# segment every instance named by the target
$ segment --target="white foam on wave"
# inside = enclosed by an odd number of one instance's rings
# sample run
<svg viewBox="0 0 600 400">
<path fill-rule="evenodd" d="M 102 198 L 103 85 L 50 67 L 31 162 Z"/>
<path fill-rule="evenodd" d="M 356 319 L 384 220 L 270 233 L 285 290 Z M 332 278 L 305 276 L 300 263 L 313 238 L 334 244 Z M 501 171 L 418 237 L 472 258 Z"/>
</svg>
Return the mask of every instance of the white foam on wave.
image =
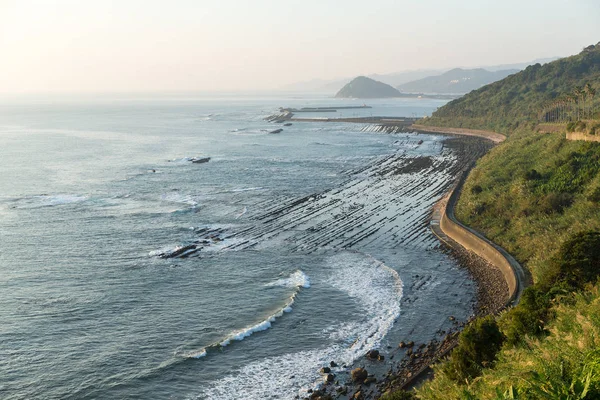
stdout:
<svg viewBox="0 0 600 400">
<path fill-rule="evenodd" d="M 194 207 L 198 206 L 198 200 L 195 196 L 174 192 L 172 193 L 167 193 L 162 195 L 161 198 L 162 201 L 175 203 L 184 204 Z"/>
<path fill-rule="evenodd" d="M 287 278 L 283 278 L 267 284 L 264 286 L 273 287 L 277 286 L 282 287 L 299 287 L 310 288 L 310 279 L 302 270 L 298 270 L 293 273 Z"/>
<path fill-rule="evenodd" d="M 233 341 L 241 341 L 255 333 L 267 330 L 271 327 L 273 322 L 278 318 L 291 311 L 297 295 L 302 287 L 306 288 L 310 287 L 309 277 L 300 270 L 292 273 L 290 277 L 284 280 L 279 280 L 265 286 L 278 286 L 293 287 L 296 289 L 283 306 L 274 313 L 270 315 L 265 319 L 255 324 L 233 332 L 224 339 L 218 343 L 192 352 L 183 354 L 184 357 L 191 358 L 200 358 L 206 356 L 207 352 L 207 348 L 214 347 L 226 347 Z M 286 283 L 295 283 L 291 286 Z"/>
<path fill-rule="evenodd" d="M 306 397 L 309 389 L 314 389 L 320 386 L 323 378 L 318 371 L 320 365 L 328 365 L 331 360 L 335 360 L 339 365 L 350 365 L 369 350 L 379 346 L 400 313 L 400 301 L 402 297 L 402 283 L 396 271 L 367 255 L 355 253 L 345 253 L 333 257 L 328 261 L 331 268 L 331 277 L 324 282 L 354 299 L 363 312 L 361 319 L 342 324 L 337 324 L 324 330 L 333 342 L 330 346 L 280 355 L 253 362 L 242 367 L 237 373 L 226 376 L 202 389 L 196 399 L 211 399 L 215 400 L 228 399 L 293 399 L 297 396 Z"/>
</svg>

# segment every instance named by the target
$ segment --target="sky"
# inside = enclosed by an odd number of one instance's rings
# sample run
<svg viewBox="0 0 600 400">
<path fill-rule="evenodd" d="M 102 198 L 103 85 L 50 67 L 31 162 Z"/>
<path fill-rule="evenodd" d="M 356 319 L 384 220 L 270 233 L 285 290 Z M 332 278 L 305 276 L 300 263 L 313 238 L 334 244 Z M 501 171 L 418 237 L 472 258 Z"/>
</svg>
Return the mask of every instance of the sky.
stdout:
<svg viewBox="0 0 600 400">
<path fill-rule="evenodd" d="M 376 73 L 382 74 L 423 68 L 432 69 L 517 63 L 541 58 L 577 54 L 584 46 L 600 42 L 600 0 L 278 0 L 0 0 L 0 93 L 59 93 L 221 91 L 272 90 L 295 82 L 313 79 L 336 79 Z"/>
</svg>

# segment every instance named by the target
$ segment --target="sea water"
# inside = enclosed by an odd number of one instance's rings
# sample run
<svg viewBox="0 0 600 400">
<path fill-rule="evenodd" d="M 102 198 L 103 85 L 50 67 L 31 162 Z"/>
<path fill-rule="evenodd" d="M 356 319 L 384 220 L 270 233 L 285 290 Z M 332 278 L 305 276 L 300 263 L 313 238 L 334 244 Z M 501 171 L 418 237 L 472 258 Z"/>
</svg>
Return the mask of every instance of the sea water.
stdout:
<svg viewBox="0 0 600 400">
<path fill-rule="evenodd" d="M 371 349 L 397 348 L 397 340 L 404 337 L 431 338 L 437 328 L 445 326 L 448 313 L 464 319 L 472 312 L 473 285 L 467 274 L 442 252 L 425 223 L 431 206 L 452 177 L 442 168 L 395 174 L 395 165 L 423 156 L 451 165 L 454 156 L 443 146 L 443 138 L 428 135 L 380 133 L 368 125 L 331 122 L 306 122 L 284 126 L 263 120 L 281 106 L 304 107 L 360 104 L 356 101 L 304 95 L 228 95 L 105 96 L 82 98 L 5 98 L 0 100 L 0 397 L 5 399 L 60 398 L 288 399 L 322 384 L 319 368 L 335 360 L 340 377 Z M 329 116 L 399 116 L 428 115 L 444 101 L 421 99 L 370 100 L 371 109 L 346 110 Z M 169 253 L 192 243 L 200 250 L 188 257 L 162 258 Z M 191 163 L 194 157 L 211 157 L 208 163 Z M 277 128 L 284 128 L 280 134 L 268 133 Z"/>
</svg>

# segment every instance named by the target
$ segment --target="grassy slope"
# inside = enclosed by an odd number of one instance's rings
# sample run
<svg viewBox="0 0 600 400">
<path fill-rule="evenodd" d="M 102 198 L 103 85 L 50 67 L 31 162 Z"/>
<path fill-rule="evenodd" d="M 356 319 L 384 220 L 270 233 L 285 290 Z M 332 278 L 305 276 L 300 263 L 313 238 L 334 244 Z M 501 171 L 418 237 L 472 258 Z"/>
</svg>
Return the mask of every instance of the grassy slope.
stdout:
<svg viewBox="0 0 600 400">
<path fill-rule="evenodd" d="M 556 318 L 549 326 L 550 335 L 542 339 L 531 338 L 521 345 L 502 351 L 494 369 L 485 369 L 482 376 L 474 379 L 467 384 L 460 385 L 449 379 L 437 366 L 435 379 L 425 385 L 419 392 L 419 398 L 435 400 L 462 399 L 573 399 L 584 398 L 597 399 L 600 393 L 600 290 L 596 287 L 589 291 L 575 295 L 568 301 L 555 307 Z M 578 387 L 584 387 L 589 375 L 589 384 L 587 397 L 581 397 L 582 388 L 577 398 Z M 513 397 L 509 394 L 512 388 Z"/>
<path fill-rule="evenodd" d="M 456 210 L 457 217 L 463 222 L 480 230 L 489 238 L 504 247 L 530 270 L 535 280 L 543 273 L 545 264 L 561 243 L 572 234 L 585 230 L 600 229 L 600 204 L 594 195 L 600 186 L 600 145 L 595 143 L 567 141 L 563 135 L 553 134 L 543 135 L 518 131 L 503 145 L 495 148 L 480 160 L 466 182 Z M 552 206 L 553 197 L 561 194 L 573 203 L 557 211 Z M 539 174 L 534 179 L 530 176 L 535 169 Z"/>
<path fill-rule="evenodd" d="M 600 230 L 600 143 L 567 141 L 562 133 L 543 135 L 534 132 L 537 112 L 547 100 L 571 92 L 573 88 L 589 82 L 596 88 L 600 88 L 600 45 L 596 49 L 543 66 L 537 66 L 485 87 L 451 103 L 437 111 L 426 123 L 430 125 L 495 130 L 509 135 L 509 139 L 483 157 L 472 171 L 465 185 L 456 209 L 457 217 L 505 248 L 528 268 L 536 282 L 548 275 L 550 261 L 562 244 L 576 233 L 587 230 Z M 450 379 L 441 365 L 436 367 L 436 378 L 426 384 L 415 394 L 422 399 L 556 399 L 600 398 L 600 284 L 575 293 L 553 297 L 549 320 L 539 323 L 549 332 L 548 336 L 528 336 L 516 344 L 507 342 L 498 354 L 496 364 L 482 369 L 482 375 L 462 383 Z M 509 321 L 514 312 L 508 310 L 500 321 L 500 329 Z"/>
</svg>

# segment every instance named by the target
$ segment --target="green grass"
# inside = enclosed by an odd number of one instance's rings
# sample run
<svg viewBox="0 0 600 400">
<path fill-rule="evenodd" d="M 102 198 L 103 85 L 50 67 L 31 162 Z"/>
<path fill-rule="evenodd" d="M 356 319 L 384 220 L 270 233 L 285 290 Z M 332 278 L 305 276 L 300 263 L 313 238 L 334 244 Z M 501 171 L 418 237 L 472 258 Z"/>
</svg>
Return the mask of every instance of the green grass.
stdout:
<svg viewBox="0 0 600 400">
<path fill-rule="evenodd" d="M 507 346 L 499 355 L 494 368 L 484 370 L 482 376 L 459 383 L 449 377 L 444 370 L 444 364 L 435 367 L 435 379 L 426 383 L 416 392 L 419 399 L 483 399 L 596 399 L 600 398 L 600 288 L 596 286 L 581 293 L 569 295 L 568 301 L 564 301 L 552 308 L 556 318 L 548 325 L 549 335 L 542 338 L 527 338 L 521 345 L 514 347 Z"/>
<path fill-rule="evenodd" d="M 587 142 L 567 141 L 562 135 L 554 134 L 543 135 L 522 131 L 516 133 L 501 145 L 495 148 L 478 162 L 466 181 L 456 208 L 457 219 L 485 234 L 488 238 L 502 246 L 528 268 L 536 282 L 543 275 L 549 259 L 566 239 L 577 232 L 600 229 L 600 144 Z"/>
<path fill-rule="evenodd" d="M 503 80 L 484 87 L 449 103 L 423 122 L 428 125 L 492 130 L 507 134 L 508 139 L 481 158 L 467 178 L 455 210 L 458 219 L 479 231 L 513 255 L 531 274 L 533 286 L 525 290 L 518 306 L 506 311 L 494 320 L 479 318 L 461 333 L 458 346 L 446 361 L 436 366 L 434 379 L 412 394 L 420 399 L 600 399 L 600 256 L 600 143 L 565 140 L 564 130 L 600 134 L 600 123 L 591 120 L 600 117 L 600 95 L 589 99 L 585 109 L 597 111 L 589 114 L 587 121 L 569 122 L 560 133 L 540 134 L 534 132 L 539 121 L 539 113 L 548 103 L 572 94 L 574 88 L 590 83 L 594 88 L 600 88 L 600 44 L 588 48 L 578 55 L 541 66 L 536 65 Z M 488 338 L 496 330 L 495 340 Z"/>
</svg>

